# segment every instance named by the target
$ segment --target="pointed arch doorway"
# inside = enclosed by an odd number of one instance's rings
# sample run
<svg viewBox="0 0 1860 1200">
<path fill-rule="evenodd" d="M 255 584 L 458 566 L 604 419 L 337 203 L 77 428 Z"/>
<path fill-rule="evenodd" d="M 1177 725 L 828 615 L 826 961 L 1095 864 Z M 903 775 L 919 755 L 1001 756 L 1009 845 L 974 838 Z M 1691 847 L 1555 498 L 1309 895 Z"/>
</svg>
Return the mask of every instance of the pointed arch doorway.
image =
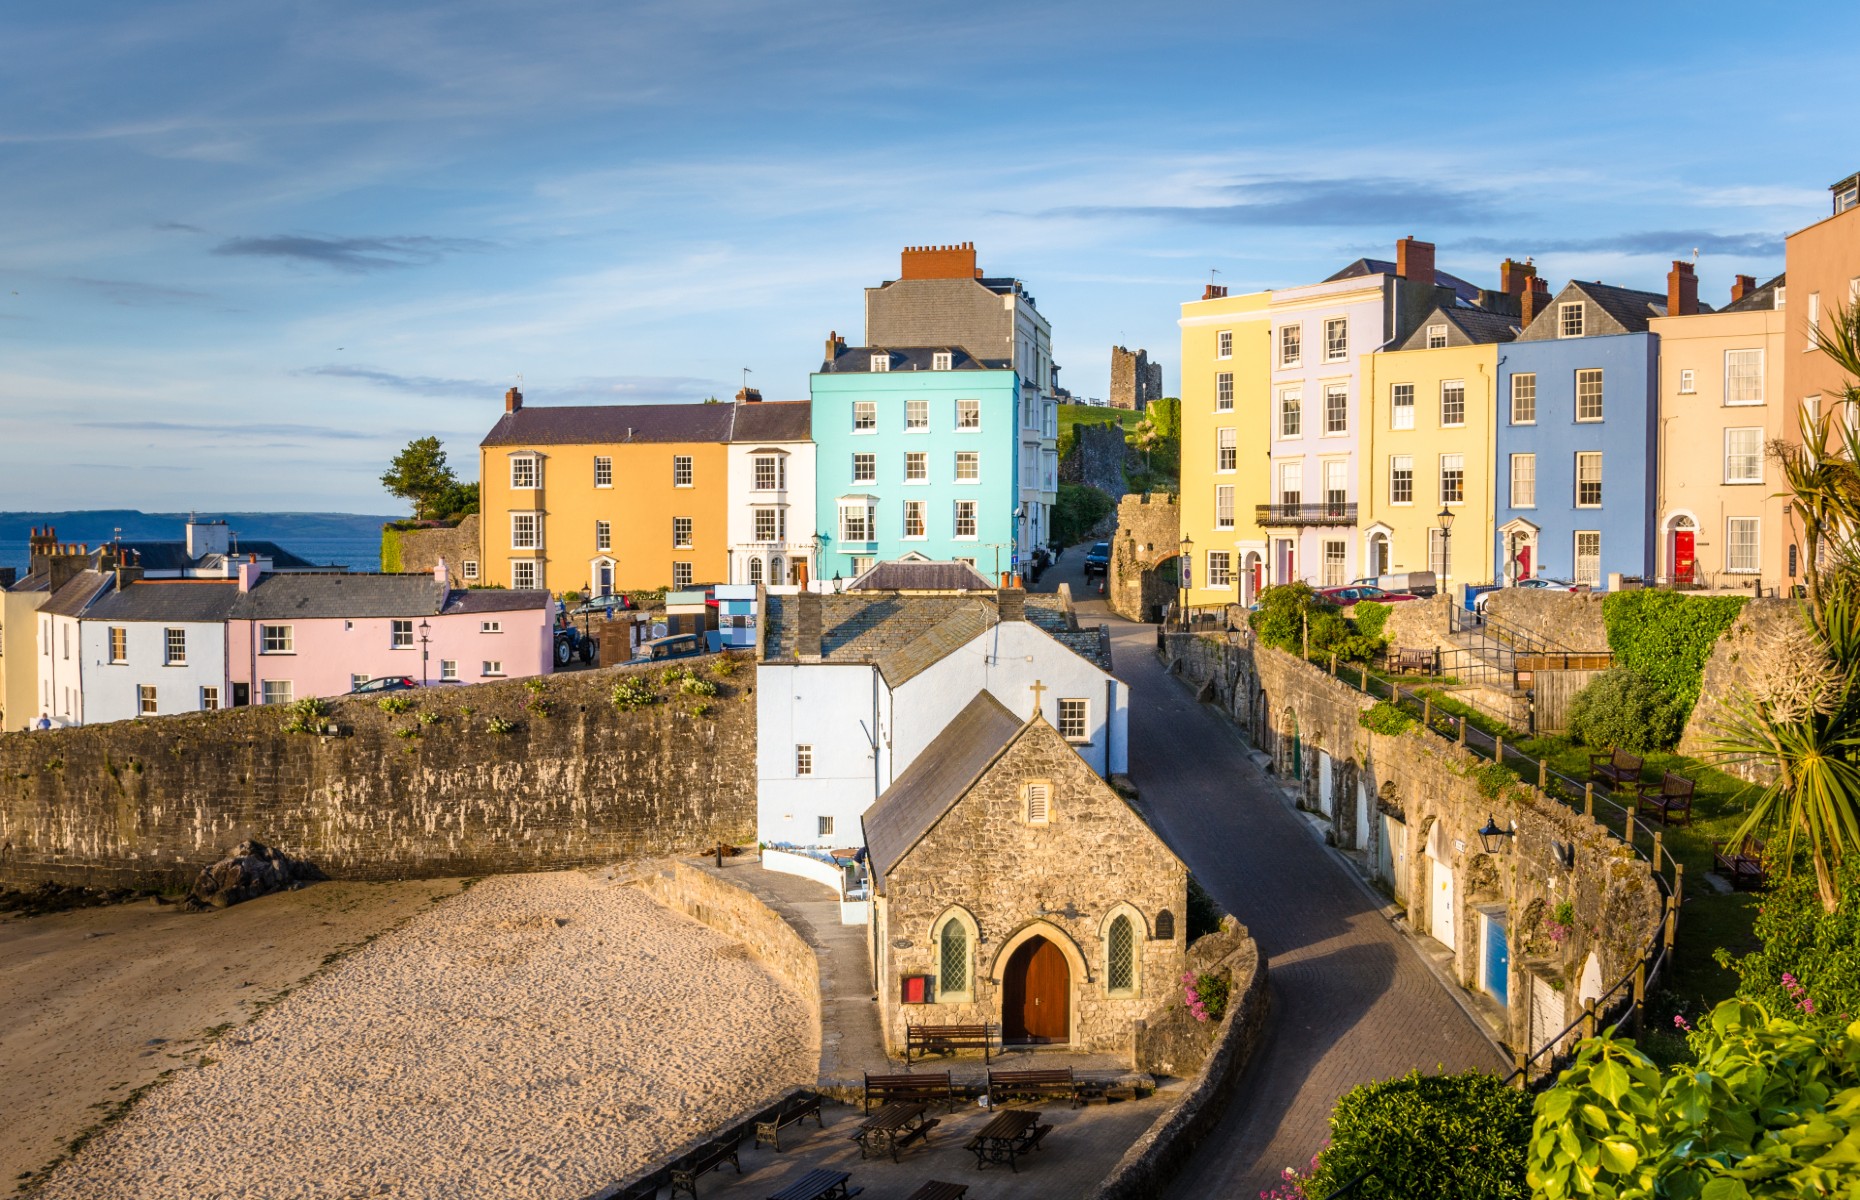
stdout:
<svg viewBox="0 0 1860 1200">
<path fill-rule="evenodd" d="M 1013 950 L 1002 976 L 1002 1033 L 1004 1042 L 1043 1044 L 1062 1044 L 1070 1042 L 1070 967 L 1060 947 L 1037 934 Z"/>
</svg>

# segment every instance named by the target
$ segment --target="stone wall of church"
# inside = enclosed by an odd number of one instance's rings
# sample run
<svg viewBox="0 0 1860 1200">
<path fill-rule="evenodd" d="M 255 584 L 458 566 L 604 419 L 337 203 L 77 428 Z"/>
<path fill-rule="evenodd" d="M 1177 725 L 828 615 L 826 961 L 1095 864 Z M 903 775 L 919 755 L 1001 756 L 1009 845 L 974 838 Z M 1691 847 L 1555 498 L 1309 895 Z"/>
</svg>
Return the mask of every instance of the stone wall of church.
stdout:
<svg viewBox="0 0 1860 1200">
<path fill-rule="evenodd" d="M 1041 724 L 1019 738 L 976 786 L 890 873 L 879 905 L 881 1002 L 887 1041 L 901 1048 L 904 1023 L 999 1023 L 1003 975 L 1018 935 L 1034 928 L 1065 951 L 1071 972 L 1071 1015 L 1074 1046 L 1132 1056 L 1136 1026 L 1162 1003 L 1179 1002 L 1178 983 L 1186 958 L 1186 871 L 1180 862 L 1123 799 L 1098 778 L 1052 729 Z M 899 1002 L 902 977 L 939 974 L 932 929 L 954 905 L 965 910 L 980 936 L 972 951 L 973 1001 L 909 1006 Z M 1133 996 L 1106 995 L 1106 930 L 1120 904 L 1136 919 L 1140 968 Z M 1054 786 L 1051 823 L 1033 826 L 1024 821 L 1022 783 L 1034 779 L 1051 780 Z"/>
</svg>

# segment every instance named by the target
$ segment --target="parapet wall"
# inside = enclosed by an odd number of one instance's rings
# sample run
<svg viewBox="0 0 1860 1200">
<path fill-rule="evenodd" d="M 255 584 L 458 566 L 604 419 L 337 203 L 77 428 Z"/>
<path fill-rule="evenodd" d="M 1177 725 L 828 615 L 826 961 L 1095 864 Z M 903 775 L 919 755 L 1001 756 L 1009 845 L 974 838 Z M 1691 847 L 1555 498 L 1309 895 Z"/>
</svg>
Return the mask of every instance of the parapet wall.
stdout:
<svg viewBox="0 0 1860 1200">
<path fill-rule="evenodd" d="M 648 668 L 616 668 L 543 677 L 539 694 L 517 680 L 404 693 L 416 707 L 402 716 L 383 712 L 374 700 L 341 700 L 330 706 L 339 737 L 283 732 L 287 711 L 256 707 L 0 736 L 0 885 L 48 880 L 84 885 L 158 887 L 184 883 L 243 839 L 256 837 L 339 878 L 384 879 L 543 870 L 692 852 L 710 844 L 753 840 L 755 830 L 755 715 L 746 670 L 724 681 L 701 718 L 687 697 L 621 713 L 608 700 L 615 681 Z M 491 733 L 491 718 L 510 723 L 509 732 Z"/>
</svg>

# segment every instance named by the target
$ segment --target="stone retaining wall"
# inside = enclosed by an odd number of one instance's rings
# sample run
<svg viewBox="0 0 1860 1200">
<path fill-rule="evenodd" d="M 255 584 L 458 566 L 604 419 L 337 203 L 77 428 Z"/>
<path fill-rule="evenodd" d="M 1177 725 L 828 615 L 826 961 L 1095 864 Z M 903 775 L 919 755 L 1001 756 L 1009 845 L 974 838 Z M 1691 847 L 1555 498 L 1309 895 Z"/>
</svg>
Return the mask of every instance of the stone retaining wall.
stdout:
<svg viewBox="0 0 1860 1200">
<path fill-rule="evenodd" d="M 90 886 L 163 887 L 191 883 L 194 874 L 246 838 L 258 839 L 341 879 L 392 879 L 547 870 L 690 852 L 705 846 L 753 840 L 755 833 L 755 712 L 747 672 L 722 680 L 705 714 L 654 680 L 665 701 L 632 712 L 618 712 L 608 699 L 613 683 L 646 667 L 556 674 L 536 681 L 510 681 L 403 693 L 415 707 L 403 716 L 383 712 L 374 700 L 337 700 L 329 706 L 339 737 L 283 732 L 289 714 L 276 707 L 252 707 L 0 736 L 0 886 L 48 880 Z M 490 732 L 491 718 L 510 723 L 508 733 Z"/>
<path fill-rule="evenodd" d="M 403 530 L 383 529 L 383 571 L 431 572 L 443 557 L 457 587 L 467 584 L 463 563 L 479 559 L 480 533 L 480 515 L 474 514 L 461 519 L 456 526 L 439 525 Z"/>
<path fill-rule="evenodd" d="M 1603 614 L 1603 596 L 1595 593 L 1574 593 L 1558 590 L 1523 588 L 1506 588 L 1493 591 L 1488 595 L 1486 611 L 1488 615 L 1545 643 L 1574 651 L 1607 651 L 1609 644 Z"/>
<path fill-rule="evenodd" d="M 1226 970 L 1231 983 L 1228 1013 L 1208 1045 L 1205 1058 L 1184 1091 L 1156 1119 L 1149 1129 L 1130 1147 L 1102 1183 L 1090 1195 L 1090 1200 L 1143 1200 L 1161 1195 L 1165 1187 L 1223 1116 L 1234 1085 L 1260 1041 L 1268 1011 L 1267 966 L 1245 929 L 1230 917 L 1224 920 L 1222 933 L 1202 939 L 1230 947 L 1207 969 Z M 1151 1041 L 1151 1050 L 1162 1050 L 1165 1042 Z M 1180 1054 L 1180 1039 L 1173 1039 Z"/>
</svg>

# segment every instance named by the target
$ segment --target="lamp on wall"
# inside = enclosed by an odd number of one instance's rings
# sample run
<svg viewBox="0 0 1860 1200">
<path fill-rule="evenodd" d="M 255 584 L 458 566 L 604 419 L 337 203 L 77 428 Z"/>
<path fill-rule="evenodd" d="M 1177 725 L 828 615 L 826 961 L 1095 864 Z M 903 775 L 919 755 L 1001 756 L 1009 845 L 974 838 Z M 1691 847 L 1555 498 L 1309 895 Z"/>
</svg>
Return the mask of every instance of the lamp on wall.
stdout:
<svg viewBox="0 0 1860 1200">
<path fill-rule="evenodd" d="M 1443 508 L 1437 516 L 1437 522 L 1442 534 L 1441 577 L 1439 584 L 1440 591 L 1449 597 L 1448 612 L 1448 634 L 1452 634 L 1452 594 L 1448 581 L 1450 577 L 1450 532 L 1456 514 L 1443 503 Z"/>
<path fill-rule="evenodd" d="M 1494 817 L 1489 815 L 1486 824 L 1477 831 L 1487 855 L 1495 855 L 1500 854 L 1507 844 L 1506 840 L 1515 836 L 1513 830 L 1499 827 Z"/>
<path fill-rule="evenodd" d="M 420 641 L 422 652 L 422 686 L 428 686 L 429 635 L 430 625 L 424 618 L 417 627 L 420 633 Z"/>
<path fill-rule="evenodd" d="M 1191 582 L 1193 540 L 1186 534 L 1182 537 L 1179 547 L 1178 576 L 1178 615 L 1181 629 L 1186 631 L 1188 627 L 1188 615 L 1186 603 L 1186 593 Z"/>
</svg>

